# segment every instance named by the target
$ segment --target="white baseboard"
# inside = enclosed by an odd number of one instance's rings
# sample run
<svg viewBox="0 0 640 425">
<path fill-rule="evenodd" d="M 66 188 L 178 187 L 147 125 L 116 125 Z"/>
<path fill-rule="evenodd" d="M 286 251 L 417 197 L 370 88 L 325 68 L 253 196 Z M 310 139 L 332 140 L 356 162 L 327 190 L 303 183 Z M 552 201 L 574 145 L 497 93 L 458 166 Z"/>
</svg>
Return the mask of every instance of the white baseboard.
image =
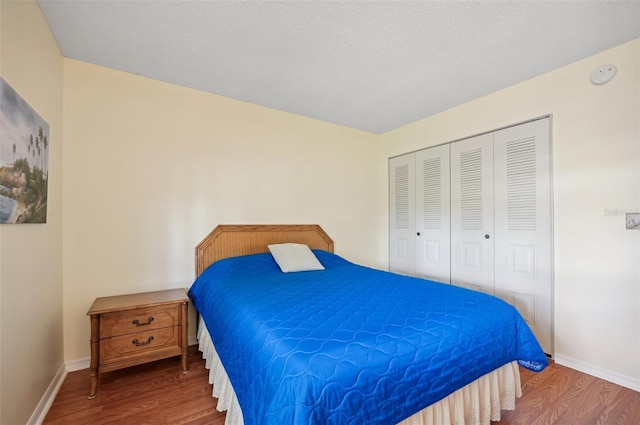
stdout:
<svg viewBox="0 0 640 425">
<path fill-rule="evenodd" d="M 82 358 L 65 362 L 66 371 L 68 372 L 72 372 L 80 370 L 87 369 L 90 367 L 90 357 L 86 357 Z"/>
<path fill-rule="evenodd" d="M 630 389 L 640 392 L 640 379 L 635 379 L 628 376 L 587 363 L 573 358 L 555 353 L 554 358 L 555 362 L 559 364 L 579 371 L 605 380 Z"/>
<path fill-rule="evenodd" d="M 67 372 L 64 364 L 62 364 L 55 375 L 26 425 L 38 425 L 42 424 L 49 410 L 55 399 L 55 398 L 67 375 Z"/>
</svg>

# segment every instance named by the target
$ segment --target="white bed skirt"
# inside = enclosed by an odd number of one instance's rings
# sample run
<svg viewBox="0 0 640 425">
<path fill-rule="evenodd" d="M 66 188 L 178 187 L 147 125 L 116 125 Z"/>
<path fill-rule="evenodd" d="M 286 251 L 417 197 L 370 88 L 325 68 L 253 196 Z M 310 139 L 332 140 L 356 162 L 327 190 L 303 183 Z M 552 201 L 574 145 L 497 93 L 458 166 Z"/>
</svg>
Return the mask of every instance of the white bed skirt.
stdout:
<svg viewBox="0 0 640 425">
<path fill-rule="evenodd" d="M 515 360 L 487 374 L 401 422 L 400 425 L 490 425 L 490 421 L 500 421 L 500 410 L 513 410 L 515 406 L 515 400 L 522 395 L 518 364 Z M 218 398 L 217 411 L 227 411 L 225 425 L 243 425 L 243 417 L 237 398 L 226 373 L 218 356 L 202 318 L 200 318 L 198 330 L 199 350 L 203 353 L 203 357 L 206 361 L 205 365 L 209 371 L 209 383 L 213 384 L 213 391 L 212 396 Z"/>
</svg>

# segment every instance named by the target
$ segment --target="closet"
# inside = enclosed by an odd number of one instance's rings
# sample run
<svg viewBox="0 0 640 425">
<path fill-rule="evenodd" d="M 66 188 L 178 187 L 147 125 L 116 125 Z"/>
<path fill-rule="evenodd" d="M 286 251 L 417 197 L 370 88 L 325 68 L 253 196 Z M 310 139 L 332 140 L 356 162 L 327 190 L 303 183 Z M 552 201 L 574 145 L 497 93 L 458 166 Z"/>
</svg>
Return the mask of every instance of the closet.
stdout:
<svg viewBox="0 0 640 425">
<path fill-rule="evenodd" d="M 456 285 L 498 296 L 516 307 L 532 329 L 546 353 L 552 354 L 552 251 L 551 158 L 549 117 L 395 157 L 389 159 L 390 225 L 390 271 Z"/>
</svg>

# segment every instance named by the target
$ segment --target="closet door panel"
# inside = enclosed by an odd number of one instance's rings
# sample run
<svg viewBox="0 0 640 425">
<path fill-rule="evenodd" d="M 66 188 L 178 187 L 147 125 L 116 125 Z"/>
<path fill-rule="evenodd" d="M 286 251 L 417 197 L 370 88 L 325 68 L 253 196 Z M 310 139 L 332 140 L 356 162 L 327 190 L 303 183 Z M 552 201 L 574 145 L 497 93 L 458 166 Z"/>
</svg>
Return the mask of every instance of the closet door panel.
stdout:
<svg viewBox="0 0 640 425">
<path fill-rule="evenodd" d="M 493 156 L 493 134 L 486 134 L 450 144 L 451 164 L 451 283 L 460 286 L 493 294 L 493 248 L 493 172 L 492 168 Z"/>
<path fill-rule="evenodd" d="M 449 178 L 449 144 L 422 150 L 416 153 L 416 276 L 445 283 L 450 283 L 450 201 Z"/>
<path fill-rule="evenodd" d="M 402 274 L 415 275 L 416 266 L 415 237 L 416 237 L 415 220 L 415 153 L 389 159 L 390 188 L 389 199 L 390 204 L 389 209 L 389 227 L 390 231 L 389 238 L 390 271 Z"/>
<path fill-rule="evenodd" d="M 547 353 L 552 353 L 552 319 L 551 186 L 550 131 L 548 118 L 498 131 L 494 134 L 495 143 L 494 152 L 495 242 L 495 294 L 517 307 Z"/>
<path fill-rule="evenodd" d="M 460 141 L 390 159 L 390 270 L 396 272 L 449 283 L 498 296 L 516 307 L 534 332 L 545 352 L 553 355 L 553 297 L 552 202 L 550 119 L 545 118 Z"/>
</svg>

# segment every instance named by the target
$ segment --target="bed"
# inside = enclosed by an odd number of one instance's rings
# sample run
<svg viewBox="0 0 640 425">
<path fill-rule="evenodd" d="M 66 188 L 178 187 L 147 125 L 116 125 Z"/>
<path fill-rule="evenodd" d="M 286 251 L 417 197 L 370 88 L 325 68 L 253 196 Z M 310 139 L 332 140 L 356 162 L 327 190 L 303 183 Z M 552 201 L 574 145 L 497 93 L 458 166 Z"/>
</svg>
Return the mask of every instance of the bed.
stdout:
<svg viewBox="0 0 640 425">
<path fill-rule="evenodd" d="M 547 359 L 525 322 L 513 307 L 494 297 L 454 286 L 398 275 L 353 264 L 335 254 L 332 239 L 318 225 L 222 225 L 215 228 L 196 248 L 196 280 L 188 293 L 199 315 L 198 339 L 220 411 L 227 411 L 226 424 L 400 424 L 404 425 L 485 424 L 500 418 L 500 409 L 515 409 L 515 398 L 521 396 L 518 364 L 538 372 L 546 367 Z M 292 243 L 308 247 L 323 269 L 285 273 L 269 249 Z"/>
</svg>

